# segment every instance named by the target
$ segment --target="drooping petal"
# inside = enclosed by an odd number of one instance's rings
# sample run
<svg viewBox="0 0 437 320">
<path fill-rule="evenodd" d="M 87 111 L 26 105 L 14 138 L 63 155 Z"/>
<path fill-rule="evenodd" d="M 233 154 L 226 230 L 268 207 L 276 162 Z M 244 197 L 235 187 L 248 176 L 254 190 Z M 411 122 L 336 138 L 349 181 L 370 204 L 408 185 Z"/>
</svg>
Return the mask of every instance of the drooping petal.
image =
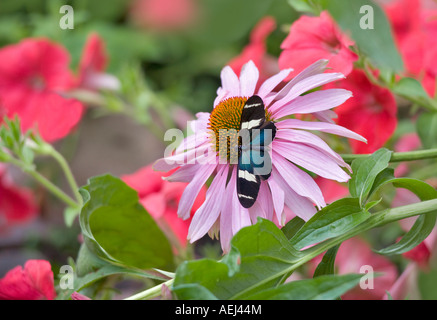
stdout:
<svg viewBox="0 0 437 320">
<path fill-rule="evenodd" d="M 222 208 L 222 202 L 217 200 L 217 196 L 224 194 L 227 180 L 229 167 L 224 164 L 218 171 L 217 175 L 213 180 L 206 194 L 206 199 L 194 215 L 188 231 L 188 237 L 191 243 L 203 237 L 210 229 L 216 221 Z"/>
<path fill-rule="evenodd" d="M 281 225 L 282 219 L 282 214 L 284 210 L 284 201 L 285 201 L 284 197 L 284 192 L 276 182 L 275 179 L 271 178 L 267 180 L 272 196 L 274 209 L 274 210 L 276 214 L 276 218 Z"/>
<path fill-rule="evenodd" d="M 320 189 L 311 176 L 295 166 L 291 163 L 286 160 L 275 152 L 272 153 L 274 166 L 282 175 L 284 179 L 290 187 L 298 194 L 303 197 L 310 199 L 320 208 L 326 206 L 322 193 Z"/>
<path fill-rule="evenodd" d="M 304 197 L 298 195 L 288 184 L 283 178 L 281 173 L 277 171 L 278 170 L 273 166 L 271 178 L 275 179 L 278 185 L 284 192 L 285 198 L 284 196 L 285 203 L 288 208 L 292 210 L 294 214 L 306 221 L 310 219 L 317 211 L 315 207 L 312 202 L 308 199 Z M 280 223 L 285 222 L 281 216 Z"/>
<path fill-rule="evenodd" d="M 325 178 L 341 182 L 345 182 L 349 180 L 349 175 L 341 169 L 335 161 L 330 157 L 314 148 L 300 144 L 301 143 L 285 142 L 274 140 L 272 149 L 282 156 L 294 163 L 312 172 Z"/>
<path fill-rule="evenodd" d="M 198 194 L 203 186 L 216 168 L 218 164 L 207 164 L 202 166 L 199 166 L 199 170 L 185 189 L 181 197 L 178 209 L 178 216 L 185 220 L 189 218 L 190 216 L 191 209 Z"/>
<path fill-rule="evenodd" d="M 209 143 L 206 142 L 194 149 L 189 150 L 185 152 L 168 156 L 160 159 L 156 161 L 153 165 L 153 170 L 167 172 L 178 167 L 182 165 L 198 164 L 203 163 L 211 163 L 215 162 L 215 153 L 212 149 Z"/>
</svg>

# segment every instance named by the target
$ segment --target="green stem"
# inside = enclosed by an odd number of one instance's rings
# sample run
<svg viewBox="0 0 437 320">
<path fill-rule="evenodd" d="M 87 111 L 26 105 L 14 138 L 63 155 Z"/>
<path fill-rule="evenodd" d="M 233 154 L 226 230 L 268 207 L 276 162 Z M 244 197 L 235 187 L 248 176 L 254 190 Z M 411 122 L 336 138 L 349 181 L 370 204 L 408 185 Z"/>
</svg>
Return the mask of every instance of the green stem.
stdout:
<svg viewBox="0 0 437 320">
<path fill-rule="evenodd" d="M 79 188 L 68 164 L 64 157 L 57 151 L 53 148 L 50 148 L 49 154 L 56 160 L 62 169 L 65 175 L 67 181 L 76 199 L 76 201 L 79 207 L 81 207 L 83 203 L 82 197 L 79 192 Z"/>
<path fill-rule="evenodd" d="M 68 205 L 75 208 L 81 206 L 63 191 L 46 178 L 36 171 L 35 172 L 34 166 L 30 166 L 27 164 L 16 159 L 12 157 L 8 159 L 8 162 L 18 167 L 28 174 L 32 177 L 54 195 Z"/>
<path fill-rule="evenodd" d="M 169 288 L 173 283 L 174 279 L 171 279 L 167 281 L 156 286 L 146 290 L 139 293 L 126 298 L 123 300 L 140 300 L 149 299 L 157 297 L 161 295 L 163 285 L 165 285 Z"/>
<path fill-rule="evenodd" d="M 316 245 L 304 251 L 305 255 L 287 271 L 292 271 L 329 249 L 361 233 L 377 227 L 380 227 L 389 223 L 414 216 L 433 212 L 437 210 L 437 199 L 424 201 L 395 208 L 387 209 L 374 214 L 361 224 L 350 230 L 344 234 Z"/>
<path fill-rule="evenodd" d="M 391 157 L 390 162 L 395 162 L 410 161 L 437 158 L 437 149 L 429 149 L 425 150 L 421 150 L 405 152 L 394 152 Z M 342 154 L 341 156 L 345 162 L 350 163 L 355 159 L 368 157 L 371 154 Z"/>
</svg>

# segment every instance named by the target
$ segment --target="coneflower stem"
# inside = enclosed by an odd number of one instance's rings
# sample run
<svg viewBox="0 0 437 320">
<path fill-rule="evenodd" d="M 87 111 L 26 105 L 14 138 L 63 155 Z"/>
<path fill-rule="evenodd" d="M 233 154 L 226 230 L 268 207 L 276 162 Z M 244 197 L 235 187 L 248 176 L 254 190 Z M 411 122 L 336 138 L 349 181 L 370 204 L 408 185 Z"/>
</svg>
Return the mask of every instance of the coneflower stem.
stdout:
<svg viewBox="0 0 437 320">
<path fill-rule="evenodd" d="M 405 152 L 394 152 L 391 157 L 390 162 L 399 162 L 406 161 L 423 160 L 428 159 L 437 158 L 437 148 L 432 149 L 420 150 Z M 341 156 L 346 163 L 351 163 L 353 160 L 370 156 L 370 154 L 342 154 Z"/>
</svg>

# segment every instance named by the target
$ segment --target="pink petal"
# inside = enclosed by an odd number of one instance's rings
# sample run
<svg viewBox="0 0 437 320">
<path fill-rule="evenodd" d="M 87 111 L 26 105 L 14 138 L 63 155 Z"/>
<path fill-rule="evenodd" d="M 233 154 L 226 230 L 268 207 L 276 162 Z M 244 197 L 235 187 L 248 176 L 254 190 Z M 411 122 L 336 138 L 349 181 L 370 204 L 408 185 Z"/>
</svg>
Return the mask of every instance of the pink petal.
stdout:
<svg viewBox="0 0 437 320">
<path fill-rule="evenodd" d="M 272 174 L 271 178 L 274 178 L 280 188 L 284 191 L 285 198 L 285 203 L 288 208 L 292 210 L 294 214 L 306 221 L 310 219 L 316 212 L 316 209 L 313 204 L 310 200 L 304 197 L 300 196 L 291 188 L 278 171 L 275 167 L 272 168 Z M 284 222 L 281 216 L 281 219 L 278 219 L 280 223 Z"/>
<path fill-rule="evenodd" d="M 310 199 L 320 208 L 326 206 L 321 190 L 311 176 L 291 163 L 275 152 L 273 152 L 272 156 L 274 165 L 278 171 L 282 174 L 282 176 L 288 185 L 299 195 L 306 198 Z"/>
<path fill-rule="evenodd" d="M 287 115 L 296 114 L 306 114 L 313 113 L 330 109 L 334 108 L 343 103 L 352 96 L 352 92 L 347 90 L 341 89 L 328 89 L 314 92 L 298 97 L 284 107 L 284 106 L 278 108 L 274 111 L 273 106 L 269 110 L 272 112 L 275 119 L 279 119 Z"/>
<path fill-rule="evenodd" d="M 222 89 L 226 91 L 227 92 L 229 96 L 239 96 L 240 90 L 239 80 L 237 76 L 234 72 L 231 67 L 227 66 L 222 69 L 221 74 Z"/>
<path fill-rule="evenodd" d="M 299 143 L 287 142 L 283 142 L 276 139 L 273 143 L 273 150 L 292 162 L 312 172 L 325 178 L 341 182 L 345 182 L 349 180 L 349 175 L 342 170 L 332 158 L 314 148 Z"/>
<path fill-rule="evenodd" d="M 320 122 L 313 122 L 305 121 L 294 119 L 286 119 L 275 123 L 275 124 L 278 129 L 285 128 L 304 129 L 309 130 L 320 131 L 329 133 L 365 142 L 368 142 L 365 138 L 358 134 L 352 131 L 338 125 L 330 123 Z"/>
<path fill-rule="evenodd" d="M 332 110 L 324 110 L 326 111 L 321 111 L 313 113 L 314 117 L 320 121 L 325 122 L 331 123 L 335 123 L 334 119 L 338 118 L 338 115 Z"/>
<path fill-rule="evenodd" d="M 253 95 L 258 81 L 259 75 L 259 71 L 251 59 L 249 62 L 248 62 L 242 67 L 240 75 L 240 92 L 239 96 L 245 97 L 249 97 Z"/>
<path fill-rule="evenodd" d="M 272 195 L 274 210 L 276 214 L 276 217 L 280 225 L 282 225 L 282 214 L 284 210 L 284 206 L 285 198 L 284 192 L 279 186 L 273 178 L 269 178 L 267 181 Z"/>
<path fill-rule="evenodd" d="M 229 195 L 231 203 L 232 223 L 232 235 L 234 235 L 242 228 L 251 225 L 251 221 L 250 217 L 249 212 L 246 208 L 242 207 L 238 199 L 237 191 L 236 186 L 236 175 L 237 169 L 236 171 L 236 167 L 233 171 L 231 178 L 226 189 L 226 193 Z"/>
<path fill-rule="evenodd" d="M 258 203 L 261 214 L 260 216 L 269 220 L 273 220 L 274 207 L 273 203 L 272 194 L 268 186 L 267 182 L 262 181 L 260 187 L 260 189 L 256 203 Z M 252 210 L 249 210 L 252 215 Z M 256 219 L 255 222 L 256 224 Z"/>
<path fill-rule="evenodd" d="M 178 216 L 185 220 L 190 217 L 191 209 L 198 194 L 207 180 L 211 175 L 218 165 L 215 164 L 209 164 L 207 165 L 199 166 L 199 170 L 193 178 L 191 182 L 188 184 L 183 193 L 180 200 L 178 210 Z"/>
<path fill-rule="evenodd" d="M 277 131 L 276 138 L 281 139 L 288 141 L 301 143 L 312 147 L 324 153 L 329 156 L 334 160 L 335 160 L 337 164 L 350 170 L 350 166 L 346 163 L 344 161 L 342 157 L 331 149 L 321 138 L 309 132 L 300 130 L 286 129 L 282 129 Z"/>
<path fill-rule="evenodd" d="M 306 78 L 319 74 L 323 73 L 325 71 L 328 60 L 322 59 L 317 61 L 305 69 L 296 76 L 281 89 L 271 100 L 277 100 L 281 99 L 287 95 L 287 94 L 294 85 Z"/>
<path fill-rule="evenodd" d="M 153 169 L 157 171 L 162 171 L 167 172 L 182 165 L 192 164 L 209 163 L 213 163 L 216 155 L 216 152 L 212 150 L 211 144 L 208 142 L 201 145 L 194 149 L 189 150 L 183 153 L 176 154 L 165 157 L 158 160 L 153 164 Z"/>
<path fill-rule="evenodd" d="M 229 166 L 223 165 L 212 182 L 206 193 L 206 199 L 194 215 L 189 228 L 188 237 L 191 243 L 203 237 L 210 229 L 216 221 L 220 214 L 222 207 L 222 201 L 217 201 L 217 195 L 221 195 L 224 194 L 226 186 L 226 182 L 228 175 Z"/>
<path fill-rule="evenodd" d="M 263 99 L 274 90 L 276 86 L 280 84 L 290 73 L 294 69 L 285 69 L 276 74 L 265 81 L 263 83 L 260 87 L 257 94 Z"/>
<path fill-rule="evenodd" d="M 318 87 L 337 80 L 344 79 L 344 75 L 340 73 L 327 73 L 323 74 L 319 74 L 308 77 L 300 81 L 293 86 L 283 98 L 277 101 L 268 108 L 273 113 L 278 112 L 276 111 L 288 104 L 302 94 Z"/>
</svg>

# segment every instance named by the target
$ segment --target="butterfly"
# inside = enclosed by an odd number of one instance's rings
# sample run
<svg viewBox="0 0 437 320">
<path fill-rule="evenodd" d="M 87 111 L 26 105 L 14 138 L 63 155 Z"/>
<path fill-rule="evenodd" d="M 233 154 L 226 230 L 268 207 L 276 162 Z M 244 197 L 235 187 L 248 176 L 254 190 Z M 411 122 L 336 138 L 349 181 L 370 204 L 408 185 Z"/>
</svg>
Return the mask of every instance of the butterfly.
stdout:
<svg viewBox="0 0 437 320">
<path fill-rule="evenodd" d="M 270 121 L 266 121 L 264 104 L 262 100 L 259 96 L 255 95 L 249 98 L 243 107 L 240 124 L 240 130 L 239 134 L 240 138 L 238 163 L 237 172 L 237 193 L 240 204 L 245 208 L 251 208 L 256 201 L 260 188 L 261 180 L 266 180 L 270 177 L 272 168 L 272 162 L 267 147 L 275 137 L 276 129 L 274 123 Z"/>
</svg>

